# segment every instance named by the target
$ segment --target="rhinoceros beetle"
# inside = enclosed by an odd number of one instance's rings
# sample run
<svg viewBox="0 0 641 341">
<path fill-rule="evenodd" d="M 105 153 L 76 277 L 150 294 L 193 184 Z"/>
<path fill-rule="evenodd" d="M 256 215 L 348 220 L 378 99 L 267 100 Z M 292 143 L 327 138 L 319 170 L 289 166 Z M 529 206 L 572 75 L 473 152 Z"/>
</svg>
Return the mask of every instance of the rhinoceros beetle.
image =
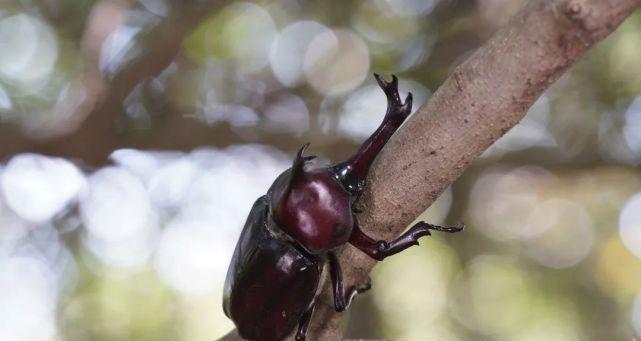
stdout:
<svg viewBox="0 0 641 341">
<path fill-rule="evenodd" d="M 363 191 L 368 170 L 378 153 L 411 112 L 412 94 L 402 104 L 398 91 L 398 81 L 395 75 L 390 83 L 375 74 L 376 80 L 387 96 L 388 106 L 383 122 L 363 144 L 355 155 L 345 162 L 332 166 L 318 167 L 308 163 L 315 156 L 305 156 L 306 144 L 297 152 L 292 167 L 279 175 L 266 194 L 254 203 L 236 246 L 227 275 L 224 289 L 223 310 L 234 323 L 241 338 L 258 341 L 276 341 L 287 337 L 297 325 L 296 340 L 304 340 L 315 305 L 315 301 L 323 266 L 328 261 L 333 289 L 335 311 L 343 311 L 357 294 L 369 289 L 369 284 L 344 290 L 339 262 L 334 252 L 347 242 L 379 261 L 418 243 L 418 238 L 429 235 L 431 230 L 453 233 L 460 231 L 462 227 L 443 227 L 421 222 L 414 225 L 397 239 L 390 242 L 372 239 L 359 228 L 356 218 L 355 202 Z"/>
</svg>

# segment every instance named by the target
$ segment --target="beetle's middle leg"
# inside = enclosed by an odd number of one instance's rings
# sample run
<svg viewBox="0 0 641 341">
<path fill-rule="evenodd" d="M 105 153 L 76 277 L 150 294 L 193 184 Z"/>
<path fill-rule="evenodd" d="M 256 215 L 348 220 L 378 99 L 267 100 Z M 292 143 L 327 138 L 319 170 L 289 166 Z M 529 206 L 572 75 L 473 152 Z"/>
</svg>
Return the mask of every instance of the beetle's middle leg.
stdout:
<svg viewBox="0 0 641 341">
<path fill-rule="evenodd" d="M 352 287 L 345 293 L 343 289 L 343 283 L 341 267 L 337 257 L 333 252 L 329 252 L 328 257 L 330 269 L 330 273 L 333 286 L 334 300 L 334 307 L 337 312 L 342 312 L 349 306 L 356 295 L 371 289 L 371 283 L 368 281 L 363 287 Z"/>
<path fill-rule="evenodd" d="M 430 224 L 423 222 L 419 222 L 409 229 L 398 238 L 390 242 L 382 240 L 376 240 L 368 236 L 359 228 L 358 224 L 355 224 L 349 242 L 351 244 L 368 255 L 372 258 L 380 261 L 389 256 L 393 255 L 402 251 L 413 245 L 418 245 L 418 239 L 423 236 L 427 236 L 431 235 L 430 230 L 452 233 L 459 232 L 464 228 L 463 226 L 445 227 Z"/>
</svg>

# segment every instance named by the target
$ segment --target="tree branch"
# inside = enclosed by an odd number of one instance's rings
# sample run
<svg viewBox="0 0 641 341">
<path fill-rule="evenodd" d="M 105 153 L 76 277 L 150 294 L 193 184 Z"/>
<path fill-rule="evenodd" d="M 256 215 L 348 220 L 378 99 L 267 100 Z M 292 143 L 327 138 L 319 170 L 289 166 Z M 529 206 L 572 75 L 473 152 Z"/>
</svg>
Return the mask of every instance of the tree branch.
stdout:
<svg viewBox="0 0 641 341">
<path fill-rule="evenodd" d="M 641 5 L 641 0 L 532 0 L 503 28 L 452 73 L 428 102 L 420 108 L 391 140 L 380 155 L 369 176 L 366 192 L 358 204 L 365 213 L 359 216 L 359 223 L 367 233 L 374 237 L 388 240 L 398 235 L 421 213 L 488 147 L 518 122 L 538 97 L 594 45 L 613 31 L 633 11 Z M 333 311 L 331 294 L 327 280 L 319 299 L 310 330 L 310 340 L 336 340 L 341 338 L 340 315 Z M 339 253 L 346 283 L 362 283 L 376 262 L 351 246 L 347 246 Z M 235 340 L 233 331 L 225 340 Z"/>
</svg>

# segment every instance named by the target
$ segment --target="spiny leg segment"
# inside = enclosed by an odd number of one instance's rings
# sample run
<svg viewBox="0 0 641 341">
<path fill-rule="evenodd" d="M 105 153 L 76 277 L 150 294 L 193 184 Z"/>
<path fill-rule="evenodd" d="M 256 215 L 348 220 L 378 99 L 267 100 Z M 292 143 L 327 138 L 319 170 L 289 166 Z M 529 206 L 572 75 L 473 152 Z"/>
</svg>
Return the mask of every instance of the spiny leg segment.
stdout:
<svg viewBox="0 0 641 341">
<path fill-rule="evenodd" d="M 329 252 L 328 257 L 330 269 L 330 274 L 333 286 L 334 300 L 334 307 L 337 312 L 342 312 L 349 306 L 356 295 L 371 289 L 371 284 L 369 280 L 363 287 L 352 287 L 347 290 L 347 292 L 344 292 L 341 266 L 337 257 L 333 252 Z"/>
<path fill-rule="evenodd" d="M 429 224 L 425 222 L 419 222 L 410 228 L 398 238 L 390 242 L 382 240 L 376 240 L 365 234 L 356 223 L 349 241 L 349 243 L 365 253 L 372 258 L 380 261 L 387 257 L 398 253 L 414 245 L 418 245 L 418 239 L 423 236 L 427 236 L 431 235 L 430 230 L 451 233 L 460 232 L 464 227 L 463 225 L 450 227 L 445 227 Z"/>
</svg>

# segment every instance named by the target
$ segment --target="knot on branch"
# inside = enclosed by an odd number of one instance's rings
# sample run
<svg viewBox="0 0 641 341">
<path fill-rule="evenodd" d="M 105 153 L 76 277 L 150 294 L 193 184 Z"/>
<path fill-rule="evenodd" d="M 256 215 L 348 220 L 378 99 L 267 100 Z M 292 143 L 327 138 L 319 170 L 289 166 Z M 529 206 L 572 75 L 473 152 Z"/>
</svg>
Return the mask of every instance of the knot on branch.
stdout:
<svg viewBox="0 0 641 341">
<path fill-rule="evenodd" d="M 566 10 L 566 14 L 570 16 L 572 18 L 574 18 L 580 15 L 582 11 L 582 7 L 580 3 L 572 2 L 570 2 L 567 7 Z"/>
<path fill-rule="evenodd" d="M 598 41 L 603 34 L 604 27 L 602 21 L 604 20 L 599 20 L 599 15 L 604 15 L 594 11 L 584 0 L 572 0 L 567 3 L 564 12 L 567 18 L 572 22 L 576 24 L 581 31 L 581 35 L 590 39 L 590 42 Z"/>
</svg>

